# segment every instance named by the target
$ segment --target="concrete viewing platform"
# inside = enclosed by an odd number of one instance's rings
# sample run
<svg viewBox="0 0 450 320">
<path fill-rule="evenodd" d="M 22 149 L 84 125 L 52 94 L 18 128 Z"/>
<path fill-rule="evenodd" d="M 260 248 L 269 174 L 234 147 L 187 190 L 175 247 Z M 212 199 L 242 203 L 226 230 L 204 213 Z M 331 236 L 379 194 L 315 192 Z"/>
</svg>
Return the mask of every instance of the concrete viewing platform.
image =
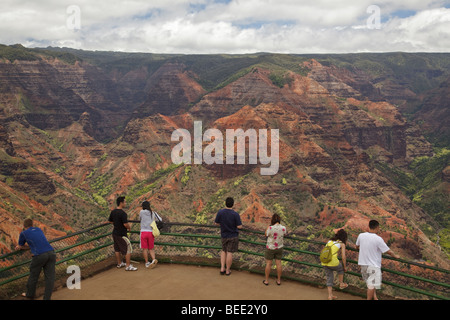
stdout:
<svg viewBox="0 0 450 320">
<path fill-rule="evenodd" d="M 53 293 L 52 300 L 327 300 L 327 289 L 302 284 L 292 280 L 282 280 L 281 286 L 276 284 L 276 279 L 271 276 L 268 287 L 262 283 L 264 276 L 246 271 L 232 270 L 231 275 L 220 275 L 219 269 L 214 267 L 163 263 L 159 263 L 154 269 L 146 269 L 143 263 L 133 264 L 139 269 L 135 271 L 127 271 L 113 267 L 81 280 L 81 289 L 69 289 L 64 286 Z M 361 298 L 335 289 L 334 294 L 340 300 L 363 300 Z"/>
</svg>

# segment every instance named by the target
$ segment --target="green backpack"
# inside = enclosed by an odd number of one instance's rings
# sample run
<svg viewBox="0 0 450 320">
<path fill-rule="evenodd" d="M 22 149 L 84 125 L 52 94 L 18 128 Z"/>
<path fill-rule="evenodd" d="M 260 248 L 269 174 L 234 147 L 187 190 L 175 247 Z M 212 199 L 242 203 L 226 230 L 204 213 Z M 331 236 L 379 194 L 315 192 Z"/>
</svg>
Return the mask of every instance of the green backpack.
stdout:
<svg viewBox="0 0 450 320">
<path fill-rule="evenodd" d="M 332 250 L 332 246 L 334 245 L 333 241 L 331 245 L 328 245 L 328 242 L 321 251 L 320 254 L 320 261 L 324 264 L 331 262 L 333 255 Z M 337 255 L 337 252 L 336 253 Z"/>
</svg>

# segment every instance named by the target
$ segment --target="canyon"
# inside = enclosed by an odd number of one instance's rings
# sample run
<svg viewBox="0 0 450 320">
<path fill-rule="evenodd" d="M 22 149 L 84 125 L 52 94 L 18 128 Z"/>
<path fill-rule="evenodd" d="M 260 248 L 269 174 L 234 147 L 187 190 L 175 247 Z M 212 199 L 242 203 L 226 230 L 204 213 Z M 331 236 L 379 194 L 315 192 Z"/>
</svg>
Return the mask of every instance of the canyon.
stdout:
<svg viewBox="0 0 450 320">
<path fill-rule="evenodd" d="M 393 249 L 410 260 L 424 260 L 439 266 L 450 268 L 445 240 L 448 236 L 449 176 L 448 103 L 450 71 L 450 54 L 411 54 L 288 55 L 264 53 L 249 55 L 159 55 L 139 53 L 93 52 L 63 48 L 29 49 L 19 46 L 0 46 L 0 253 L 9 253 L 17 242 L 23 218 L 31 216 L 51 239 L 105 221 L 119 194 L 127 197 L 127 212 L 130 218 L 137 218 L 142 201 L 148 200 L 166 221 L 211 223 L 227 196 L 235 197 L 235 207 L 247 227 L 264 230 L 274 212 L 280 214 L 289 231 L 303 237 L 324 239 L 340 228 L 346 229 L 353 244 L 359 232 L 366 231 L 369 219 L 378 219 L 382 226 L 382 235 Z M 231 129 L 279 129 L 279 169 L 275 175 L 260 175 L 263 164 L 246 161 L 223 165 L 216 163 L 173 163 L 171 153 L 178 142 L 170 139 L 175 130 L 187 130 L 193 137 L 195 121 L 202 121 L 204 128 L 214 128 L 222 132 Z M 201 141 L 206 149 L 211 141 Z"/>
</svg>

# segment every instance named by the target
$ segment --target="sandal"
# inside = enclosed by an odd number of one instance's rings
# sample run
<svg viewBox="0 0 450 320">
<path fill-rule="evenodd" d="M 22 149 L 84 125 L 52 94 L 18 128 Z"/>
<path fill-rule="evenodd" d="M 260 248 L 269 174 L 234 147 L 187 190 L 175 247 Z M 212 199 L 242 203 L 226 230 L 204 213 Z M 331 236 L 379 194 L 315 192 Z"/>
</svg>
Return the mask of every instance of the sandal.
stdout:
<svg viewBox="0 0 450 320">
<path fill-rule="evenodd" d="M 266 280 L 264 280 L 262 281 L 264 285 L 268 286 L 269 285 L 268 281 L 266 284 Z"/>
<path fill-rule="evenodd" d="M 341 283 L 339 287 L 341 290 L 342 290 L 348 287 L 348 284 L 344 283 Z"/>
</svg>

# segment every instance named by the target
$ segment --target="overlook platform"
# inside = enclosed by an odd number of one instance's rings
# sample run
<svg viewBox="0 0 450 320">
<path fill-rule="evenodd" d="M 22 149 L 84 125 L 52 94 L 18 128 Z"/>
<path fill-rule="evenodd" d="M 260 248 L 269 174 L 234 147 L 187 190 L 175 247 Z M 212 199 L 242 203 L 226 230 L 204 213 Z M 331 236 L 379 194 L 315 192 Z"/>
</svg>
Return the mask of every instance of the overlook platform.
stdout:
<svg viewBox="0 0 450 320">
<path fill-rule="evenodd" d="M 274 278 L 270 278 L 268 287 L 262 283 L 265 276 L 244 271 L 233 270 L 230 276 L 220 275 L 219 268 L 165 263 L 159 263 L 154 269 L 146 269 L 143 263 L 135 265 L 139 270 L 130 272 L 113 267 L 81 281 L 81 289 L 69 289 L 65 287 L 55 291 L 52 296 L 52 300 L 327 300 L 327 289 L 310 286 L 287 280 L 282 280 L 282 284 L 278 286 Z M 338 300 L 359 300 L 363 298 L 336 290 L 334 293 Z"/>
<path fill-rule="evenodd" d="M 320 251 L 325 242 L 292 235 L 285 236 L 284 240 L 282 285 L 277 287 L 274 276 L 276 271 L 272 270 L 270 286 L 263 285 L 265 261 L 264 256 L 266 241 L 263 230 L 242 229 L 239 238 L 239 251 L 233 255 L 233 267 L 231 276 L 220 275 L 219 268 L 221 244 L 220 231 L 217 226 L 171 222 L 166 224 L 155 244 L 157 259 L 161 262 L 153 269 L 146 269 L 142 260 L 142 251 L 139 247 L 139 223 L 134 223 L 129 235 L 133 249 L 132 259 L 137 261 L 138 271 L 130 272 L 116 268 L 110 224 L 102 224 L 49 241 L 57 253 L 56 272 L 56 290 L 52 298 L 56 300 L 232 300 L 327 300 L 326 276 L 319 260 Z M 383 281 L 382 290 L 376 295 L 383 300 L 450 300 L 450 269 L 384 256 L 382 265 Z M 16 299 L 25 289 L 31 258 L 30 252 L 21 250 L 0 256 L 0 299 Z M 357 263 L 358 251 L 349 244 L 346 251 L 348 268 L 343 280 L 350 285 L 342 291 L 334 289 L 339 300 L 356 300 L 366 298 L 366 285 L 361 278 L 360 269 Z M 81 289 L 70 290 L 64 286 L 72 273 L 68 271 L 70 266 L 78 266 L 81 271 Z M 37 294 L 43 287 L 42 274 Z"/>
</svg>

